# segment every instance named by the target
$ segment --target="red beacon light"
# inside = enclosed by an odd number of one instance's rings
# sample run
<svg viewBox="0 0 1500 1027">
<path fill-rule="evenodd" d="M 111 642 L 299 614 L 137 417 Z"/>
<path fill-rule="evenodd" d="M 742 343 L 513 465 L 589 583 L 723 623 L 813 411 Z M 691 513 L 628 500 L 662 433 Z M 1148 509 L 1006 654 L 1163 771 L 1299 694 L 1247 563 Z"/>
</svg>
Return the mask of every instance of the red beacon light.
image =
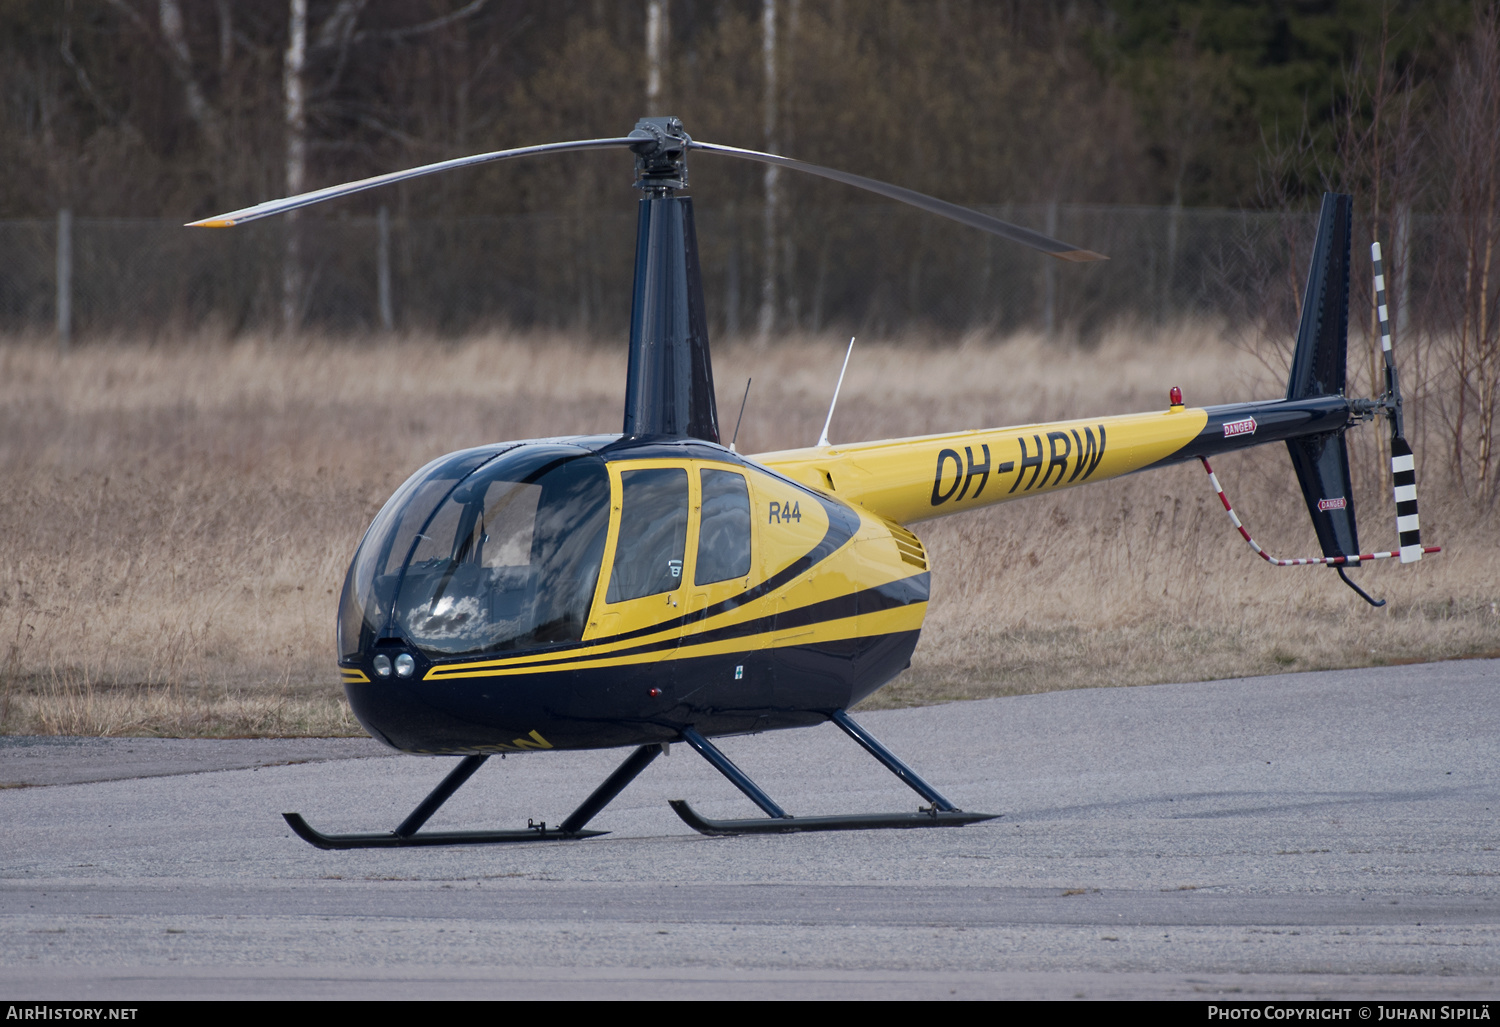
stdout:
<svg viewBox="0 0 1500 1027">
<path fill-rule="evenodd" d="M 1180 387 L 1174 386 L 1170 388 L 1169 397 L 1171 407 L 1175 409 L 1183 407 L 1183 397 Z"/>
</svg>

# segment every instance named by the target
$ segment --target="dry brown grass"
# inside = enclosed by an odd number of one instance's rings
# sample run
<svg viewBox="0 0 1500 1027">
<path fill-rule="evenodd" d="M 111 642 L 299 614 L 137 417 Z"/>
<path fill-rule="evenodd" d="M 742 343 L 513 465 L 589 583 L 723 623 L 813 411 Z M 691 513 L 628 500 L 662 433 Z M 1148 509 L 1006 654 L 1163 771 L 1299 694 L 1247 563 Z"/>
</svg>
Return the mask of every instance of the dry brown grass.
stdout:
<svg viewBox="0 0 1500 1027">
<path fill-rule="evenodd" d="M 438 453 L 491 440 L 619 429 L 625 349 L 557 336 L 490 336 L 455 344 L 416 338 L 365 346 L 209 340 L 152 345 L 124 341 L 83 347 L 61 357 L 43 343 L 0 344 L 0 731 L 87 734 L 335 734 L 357 732 L 337 684 L 332 647 L 336 594 L 360 533 L 388 494 L 416 467 Z M 1422 481 L 1424 535 L 1449 551 L 1416 567 L 1362 570 L 1360 580 L 1391 604 L 1371 611 L 1324 569 L 1270 567 L 1251 555 L 1230 528 L 1196 464 L 918 526 L 934 561 L 934 599 L 913 670 L 874 698 L 889 705 L 1103 684 L 1130 684 L 1464 655 L 1500 649 L 1500 556 L 1496 516 L 1466 506 L 1431 472 Z M 1193 404 L 1277 395 L 1279 384 L 1207 326 L 1185 326 L 1150 339 L 1119 335 L 1090 352 L 976 337 L 959 346 L 860 345 L 830 434 L 838 442 L 1162 406 L 1168 385 L 1180 384 Z M 756 376 L 738 448 L 749 453 L 811 443 L 817 436 L 842 352 L 838 340 L 796 339 L 765 347 L 721 344 L 715 356 L 726 432 L 731 431 L 745 376 Z M 1310 556 L 1316 546 L 1282 447 L 1220 458 L 1220 474 L 1245 519 L 1272 552 Z M 1356 458 L 1365 546 L 1390 544 L 1395 530 L 1368 449 Z"/>
</svg>

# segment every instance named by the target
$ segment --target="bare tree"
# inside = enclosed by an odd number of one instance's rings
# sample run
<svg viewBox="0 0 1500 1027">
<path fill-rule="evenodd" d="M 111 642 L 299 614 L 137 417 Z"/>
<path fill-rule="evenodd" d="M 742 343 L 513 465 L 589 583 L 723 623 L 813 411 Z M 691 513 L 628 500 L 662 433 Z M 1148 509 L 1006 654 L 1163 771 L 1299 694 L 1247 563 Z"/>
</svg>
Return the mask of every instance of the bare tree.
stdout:
<svg viewBox="0 0 1500 1027">
<path fill-rule="evenodd" d="M 1442 150 L 1454 163 L 1449 179 L 1449 208 L 1453 213 L 1458 267 L 1451 270 L 1460 281 L 1449 282 L 1443 292 L 1457 299 L 1452 357 L 1457 387 L 1446 406 L 1453 466 L 1463 490 L 1488 500 L 1496 498 L 1494 445 L 1500 387 L 1500 270 L 1494 266 L 1500 239 L 1500 13 L 1492 8 L 1477 13 L 1473 32 L 1455 64 L 1452 83 L 1445 97 Z"/>
<path fill-rule="evenodd" d="M 1255 268 L 1265 279 L 1244 295 L 1265 297 L 1259 308 L 1243 312 L 1247 323 L 1253 321 L 1259 330 L 1245 339 L 1260 362 L 1276 377 L 1284 378 L 1290 367 L 1293 343 L 1301 316 L 1301 303 L 1304 284 L 1306 250 L 1312 239 L 1304 223 L 1284 217 L 1279 222 L 1279 247 L 1283 258 L 1274 271 L 1255 256 L 1255 245 L 1248 239 L 1243 240 L 1246 267 Z M 1311 125 L 1305 116 L 1295 135 L 1285 140 L 1279 135 L 1265 139 L 1258 167 L 1258 205 L 1264 209 L 1288 214 L 1299 208 L 1296 184 L 1314 175 L 1316 156 Z M 1270 279 L 1272 272 L 1282 280 L 1278 284 Z"/>
<path fill-rule="evenodd" d="M 188 41 L 183 15 L 177 0 L 157 0 L 157 29 L 154 33 L 147 19 L 126 0 L 108 0 L 111 7 L 118 11 L 157 48 L 180 85 L 189 115 L 214 151 L 222 150 L 224 139 L 220 115 L 208 99 L 200 82 Z"/>
<path fill-rule="evenodd" d="M 662 116 L 663 74 L 667 58 L 668 24 L 667 0 L 647 0 L 646 42 L 647 79 L 645 96 L 647 116 Z"/>
<path fill-rule="evenodd" d="M 774 328 L 777 298 L 779 248 L 777 238 L 781 207 L 779 167 L 766 164 L 763 174 L 765 203 L 763 214 L 763 260 L 758 332 L 759 337 L 763 342 Z M 764 80 L 763 122 L 765 150 L 773 153 L 777 147 L 776 135 L 778 106 L 777 87 L 777 0 L 763 0 L 762 17 L 762 49 Z"/>
<path fill-rule="evenodd" d="M 305 191 L 307 129 L 305 75 L 307 44 L 307 0 L 289 0 L 288 25 L 288 40 L 283 63 L 283 94 L 285 139 L 285 189 L 288 196 Z M 283 329 L 288 335 L 293 334 L 299 325 L 303 286 L 303 271 L 299 212 L 293 211 L 286 216 L 283 228 L 285 234 L 282 273 L 281 321 Z"/>
<path fill-rule="evenodd" d="M 307 191 L 309 64 L 308 0 L 289 0 L 288 23 L 288 40 L 283 62 L 283 99 L 285 139 L 285 188 L 287 196 Z M 293 211 L 286 216 L 282 277 L 281 324 L 289 335 L 298 329 L 305 300 L 305 273 L 301 243 L 300 212 Z M 344 70 L 359 16 L 368 0 L 339 0 L 323 22 L 312 42 L 312 50 L 337 54 L 322 90 L 331 90 Z"/>
<path fill-rule="evenodd" d="M 1372 242 L 1384 242 L 1388 307 L 1399 313 L 1407 302 L 1409 213 L 1420 190 L 1420 141 L 1414 117 L 1415 89 L 1409 71 L 1398 74 L 1394 67 L 1388 10 L 1383 11 L 1380 34 L 1372 49 L 1361 52 L 1346 72 L 1342 116 L 1338 128 L 1336 165 L 1326 177 L 1329 188 L 1352 192 L 1368 233 L 1355 254 L 1355 267 L 1365 266 L 1360 258 Z M 1371 393 L 1383 389 L 1384 359 L 1372 282 L 1368 275 L 1353 275 L 1351 285 L 1364 310 L 1366 372 Z M 1422 338 L 1403 336 L 1399 339 L 1411 371 L 1420 365 Z M 1414 434 L 1420 434 L 1417 422 L 1422 412 L 1421 395 L 1409 389 L 1406 418 Z M 1389 488 L 1388 441 L 1378 432 L 1375 439 L 1382 483 Z M 1419 381 L 1415 374 L 1407 376 L 1408 386 Z"/>
</svg>

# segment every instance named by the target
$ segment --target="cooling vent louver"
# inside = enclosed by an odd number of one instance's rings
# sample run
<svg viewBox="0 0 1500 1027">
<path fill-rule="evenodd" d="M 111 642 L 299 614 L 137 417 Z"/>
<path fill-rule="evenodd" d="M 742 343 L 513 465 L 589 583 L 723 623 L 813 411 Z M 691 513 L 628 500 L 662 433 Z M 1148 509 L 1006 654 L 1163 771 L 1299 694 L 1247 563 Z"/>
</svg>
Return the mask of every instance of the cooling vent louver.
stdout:
<svg viewBox="0 0 1500 1027">
<path fill-rule="evenodd" d="M 924 571 L 928 569 L 925 552 L 919 539 L 912 533 L 898 526 L 892 525 L 891 530 L 902 560 L 907 563 Z"/>
</svg>

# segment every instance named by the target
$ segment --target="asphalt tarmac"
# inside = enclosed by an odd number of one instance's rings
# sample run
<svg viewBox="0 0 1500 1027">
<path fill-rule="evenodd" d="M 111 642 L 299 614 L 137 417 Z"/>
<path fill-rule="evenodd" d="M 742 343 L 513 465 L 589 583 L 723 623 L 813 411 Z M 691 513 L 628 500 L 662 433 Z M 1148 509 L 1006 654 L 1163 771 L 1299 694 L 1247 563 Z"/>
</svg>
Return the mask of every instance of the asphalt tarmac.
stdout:
<svg viewBox="0 0 1500 1027">
<path fill-rule="evenodd" d="M 378 831 L 394 827 L 455 761 L 392 755 L 368 740 L 0 739 L 0 1000 L 173 998 L 894 998 L 1497 999 L 1500 984 L 1500 660 L 1474 661 L 1176 685 L 1074 691 L 861 715 L 860 721 L 962 808 L 1004 814 L 965 828 L 710 838 L 692 833 L 666 805 L 683 797 L 707 817 L 755 817 L 759 812 L 688 747 L 676 744 L 590 825 L 613 833 L 590 841 L 331 852 L 314 850 L 283 825 L 282 811 L 299 811 L 323 831 Z M 831 725 L 814 729 L 723 740 L 722 748 L 794 815 L 914 810 L 921 801 Z M 627 753 L 615 751 L 493 757 L 427 826 L 433 830 L 523 827 L 529 818 L 559 822 Z"/>
</svg>

